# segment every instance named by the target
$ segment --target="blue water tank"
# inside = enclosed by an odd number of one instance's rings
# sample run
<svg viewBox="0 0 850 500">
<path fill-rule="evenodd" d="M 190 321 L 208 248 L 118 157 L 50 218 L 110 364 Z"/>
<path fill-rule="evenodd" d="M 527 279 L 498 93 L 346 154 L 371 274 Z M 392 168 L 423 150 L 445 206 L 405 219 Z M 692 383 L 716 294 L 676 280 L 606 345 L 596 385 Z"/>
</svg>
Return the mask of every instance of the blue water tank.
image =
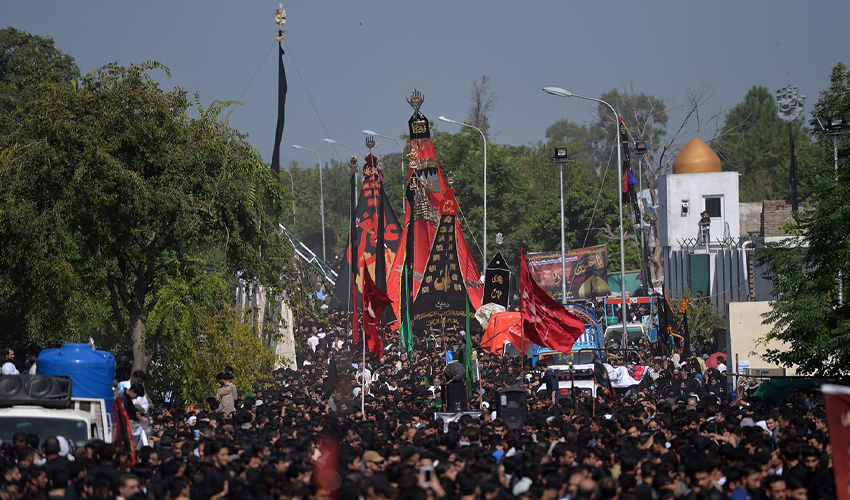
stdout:
<svg viewBox="0 0 850 500">
<path fill-rule="evenodd" d="M 111 414 L 113 405 L 113 388 L 112 384 L 115 374 L 115 358 L 110 352 L 96 350 L 88 344 L 63 344 L 59 349 L 43 349 L 37 357 L 37 373 L 47 375 L 61 375 L 70 377 L 72 381 L 72 396 L 83 398 L 104 398 L 107 412 Z"/>
</svg>

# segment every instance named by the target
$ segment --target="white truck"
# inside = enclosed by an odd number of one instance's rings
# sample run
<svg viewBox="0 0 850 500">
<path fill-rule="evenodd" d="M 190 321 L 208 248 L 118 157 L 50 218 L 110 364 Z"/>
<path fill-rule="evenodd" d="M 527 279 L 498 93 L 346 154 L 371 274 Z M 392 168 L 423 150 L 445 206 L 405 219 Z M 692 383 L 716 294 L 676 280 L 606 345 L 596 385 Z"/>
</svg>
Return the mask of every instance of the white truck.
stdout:
<svg viewBox="0 0 850 500">
<path fill-rule="evenodd" d="M 559 383 L 559 389 L 562 397 L 568 397 L 574 387 L 576 395 L 596 397 L 597 388 L 594 379 L 594 369 L 591 358 L 591 364 L 585 364 L 573 365 L 572 370 L 568 364 L 551 364 L 550 368 L 554 370 Z M 538 389 L 538 393 L 546 391 L 546 385 L 542 383 Z M 561 353 L 555 353 L 550 362 L 557 363 L 559 360 L 557 354 Z M 546 354 L 541 354 L 541 358 L 545 358 Z M 588 354 L 592 357 L 592 351 Z M 582 350 L 581 354 L 586 354 Z M 579 354 L 574 351 L 574 355 Z"/>
<path fill-rule="evenodd" d="M 40 398 L 24 392 L 29 386 L 30 377 L 50 377 L 42 375 L 1 376 L 0 385 L 21 387 L 19 391 L 0 390 L 0 442 L 11 443 L 16 432 L 33 433 L 39 436 L 41 442 L 49 436 L 62 436 L 80 446 L 84 445 L 92 439 L 99 439 L 111 443 L 113 434 L 111 416 L 107 413 L 104 400 L 95 398 L 72 398 L 68 390 L 66 397 L 58 396 Z M 20 384 L 13 383 L 13 377 L 28 377 Z"/>
</svg>

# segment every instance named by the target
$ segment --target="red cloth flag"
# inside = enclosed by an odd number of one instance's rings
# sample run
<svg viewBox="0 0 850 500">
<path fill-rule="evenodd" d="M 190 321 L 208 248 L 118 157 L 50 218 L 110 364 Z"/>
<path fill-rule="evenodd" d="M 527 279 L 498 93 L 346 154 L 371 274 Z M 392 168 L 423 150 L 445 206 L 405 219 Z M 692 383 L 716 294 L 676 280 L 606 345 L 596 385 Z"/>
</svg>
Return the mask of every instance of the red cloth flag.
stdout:
<svg viewBox="0 0 850 500">
<path fill-rule="evenodd" d="M 384 347 L 381 333 L 378 328 L 384 308 L 391 304 L 391 300 L 388 295 L 377 288 L 371 277 L 368 267 L 364 267 L 362 298 L 363 320 L 363 327 L 366 346 L 379 360 L 382 356 Z"/>
<path fill-rule="evenodd" d="M 847 500 L 850 496 L 850 488 L 848 484 L 850 480 L 850 433 L 848 426 L 850 423 L 850 387 L 826 384 L 822 388 L 824 398 L 828 431 L 833 454 L 834 478 L 837 496 L 838 500 Z"/>
<path fill-rule="evenodd" d="M 312 482 L 316 492 L 315 498 L 328 498 L 332 500 L 336 500 L 339 496 L 339 492 L 341 485 L 341 479 L 338 462 L 339 454 L 339 448 L 337 442 L 332 438 L 328 436 L 322 438 L 318 444 L 314 447 L 312 454 L 313 467 Z"/>
<path fill-rule="evenodd" d="M 539 345 L 559 352 L 570 353 L 575 342 L 584 332 L 584 324 L 582 320 L 567 312 L 565 308 L 546 293 L 534 280 L 528 268 L 524 252 L 522 250 L 520 275 L 521 283 L 521 311 L 524 335 L 530 340 Z"/>
</svg>

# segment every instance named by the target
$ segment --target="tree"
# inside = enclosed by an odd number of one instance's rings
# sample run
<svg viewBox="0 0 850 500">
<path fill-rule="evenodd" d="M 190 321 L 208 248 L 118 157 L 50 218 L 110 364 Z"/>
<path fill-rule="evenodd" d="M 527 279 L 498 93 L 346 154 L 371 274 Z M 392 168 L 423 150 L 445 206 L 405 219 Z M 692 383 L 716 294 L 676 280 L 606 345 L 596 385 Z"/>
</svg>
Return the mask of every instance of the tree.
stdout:
<svg viewBox="0 0 850 500">
<path fill-rule="evenodd" d="M 14 122 L 12 112 L 33 99 L 48 86 L 55 85 L 69 84 L 79 79 L 79 71 L 72 57 L 57 50 L 54 46 L 52 38 L 29 34 L 10 27 L 0 29 L 0 134 L 7 134 Z"/>
<path fill-rule="evenodd" d="M 822 134 L 817 134 L 821 160 L 814 177 L 813 207 L 796 213 L 794 226 L 787 228 L 795 236 L 775 244 L 770 244 L 759 258 L 767 267 L 767 276 L 774 287 L 773 293 L 777 297 L 764 320 L 775 324 L 764 340 L 778 340 L 786 343 L 783 349 L 767 349 L 765 359 L 783 366 L 797 365 L 799 373 L 818 376 L 844 375 L 850 363 L 850 287 L 848 283 L 850 275 L 850 204 L 850 171 L 847 158 L 850 154 L 850 141 L 845 137 L 839 141 L 839 163 L 836 182 L 831 141 Z M 850 116 L 850 71 L 840 63 L 833 68 L 830 87 L 822 93 L 813 111 L 812 128 L 816 127 L 815 116 Z"/>
<path fill-rule="evenodd" d="M 689 89 L 680 104 L 673 100 L 664 103 L 664 107 L 653 106 L 649 111 L 624 113 L 627 118 L 632 117 L 635 123 L 629 127 L 634 140 L 650 140 L 650 150 L 643 160 L 643 169 L 644 185 L 648 190 L 651 200 L 649 204 L 654 207 L 659 206 L 658 193 L 658 181 L 660 176 L 671 173 L 673 160 L 684 145 L 693 137 L 703 135 L 709 144 L 721 143 L 728 132 L 721 128 L 720 123 L 727 110 L 724 106 L 715 104 L 710 87 L 704 86 L 697 89 Z M 660 278 L 664 273 L 664 258 L 660 243 L 659 220 L 656 214 L 644 204 L 643 211 L 645 237 L 648 243 L 648 261 L 652 279 Z M 666 117 L 675 110 L 683 112 L 684 116 L 674 131 L 659 133 L 654 140 L 650 134 L 644 135 L 649 128 L 646 124 L 655 121 L 654 116 L 663 116 L 666 124 Z M 623 98 L 629 103 L 629 93 L 624 93 Z M 630 110 L 636 106 L 626 107 Z"/>
<path fill-rule="evenodd" d="M 740 202 L 759 202 L 765 200 L 790 199 L 789 166 L 789 125 L 780 121 L 777 116 L 775 98 L 766 87 L 753 87 L 747 93 L 742 102 L 730 109 L 723 130 L 725 139 L 720 146 L 718 153 L 722 160 L 725 170 L 740 172 Z M 807 155 L 800 149 L 810 146 L 801 123 L 792 123 L 791 128 L 797 148 L 797 156 Z"/>
<path fill-rule="evenodd" d="M 612 178 L 617 170 L 614 131 L 617 119 L 606 105 L 599 103 L 592 105 L 595 119 L 587 125 L 577 125 L 564 120 L 555 123 L 547 129 L 547 138 L 555 142 L 580 141 L 586 146 L 579 157 L 591 165 L 591 170 L 606 181 L 603 185 L 611 183 L 618 187 L 621 180 Z M 675 140 L 678 133 L 672 138 L 667 134 L 668 113 L 673 109 L 673 105 L 651 95 L 636 92 L 631 82 L 626 81 L 622 89 L 615 89 L 601 95 L 600 99 L 610 104 L 624 119 L 628 127 L 631 141 L 647 141 L 653 150 L 664 150 L 665 141 Z M 645 238 L 652 243 L 648 257 L 652 279 L 663 276 L 663 258 L 658 240 L 657 217 L 651 217 L 648 210 L 643 210 L 648 223 L 645 227 Z M 638 237 L 638 225 L 624 219 L 627 267 L 639 268 L 640 243 Z M 643 163 L 644 187 L 648 188 L 653 200 L 653 205 L 657 205 L 657 179 L 659 170 L 667 165 L 655 165 L 653 154 L 648 154 Z M 612 242 L 610 256 L 618 255 L 619 249 L 618 219 L 614 217 L 599 226 L 600 235 L 605 241 Z M 618 259 L 613 259 L 611 270 L 619 269 Z M 633 164 L 637 164 L 637 158 L 633 158 Z M 615 198 L 614 211 L 617 211 Z"/>
<path fill-rule="evenodd" d="M 191 102 L 182 88 L 163 91 L 149 72 L 162 66 L 148 63 L 127 68 L 112 64 L 85 76 L 77 87 L 56 84 L 15 113 L 20 124 L 4 141 L 0 164 L 0 218 L 14 223 L 0 226 L 0 234 L 6 243 L 0 251 L 1 307 L 17 305 L 8 299 L 16 288 L 13 279 L 22 274 L 52 293 L 25 297 L 30 310 L 48 309 L 61 322 L 43 326 L 77 333 L 86 326 L 73 321 L 84 311 L 72 301 L 52 306 L 56 298 L 73 298 L 88 293 L 108 308 L 112 334 L 119 338 L 118 344 L 132 348 L 135 368 L 145 368 L 157 354 L 165 333 L 147 330 L 148 317 L 155 309 L 163 286 L 193 274 L 199 258 L 205 267 L 221 276 L 233 276 L 238 270 L 248 277 L 255 277 L 273 293 L 281 291 L 281 275 L 290 272 L 291 256 L 287 246 L 277 242 L 275 216 L 288 208 L 280 184 L 243 137 L 217 118 L 225 103 L 214 103 L 205 110 L 197 96 Z M 33 325 L 23 322 L 15 334 L 25 337 Z"/>
<path fill-rule="evenodd" d="M 716 349 L 718 345 L 718 334 L 726 330 L 726 319 L 714 307 L 710 300 L 701 299 L 687 292 L 684 296 L 670 300 L 679 326 L 683 325 L 683 316 L 678 314 L 683 300 L 688 299 L 688 328 L 690 336 L 690 344 L 695 349 L 699 346 L 704 346 L 708 349 Z M 683 333 L 681 327 L 679 331 Z"/>
<path fill-rule="evenodd" d="M 238 314 L 229 293 L 228 280 L 221 272 L 208 272 L 200 259 L 197 266 L 190 266 L 187 274 L 167 278 L 157 290 L 147 324 L 149 331 L 156 332 L 157 343 L 151 342 L 155 336 L 148 336 L 148 347 L 158 351 L 152 362 L 157 368 L 150 371 L 152 376 L 147 388 L 161 398 L 169 394 L 175 403 L 207 405 L 201 396 L 210 394 L 210 384 L 225 365 L 237 366 L 235 383 L 237 387 L 249 387 L 273 368 L 276 362 L 273 354 L 253 330 L 251 325 Z"/>
<path fill-rule="evenodd" d="M 471 102 L 468 111 L 468 122 L 475 127 L 479 128 L 483 132 L 485 136 L 489 138 L 489 115 L 492 113 L 499 98 L 491 88 L 489 75 L 483 74 L 480 79 L 473 81 L 472 85 L 470 98 Z"/>
</svg>

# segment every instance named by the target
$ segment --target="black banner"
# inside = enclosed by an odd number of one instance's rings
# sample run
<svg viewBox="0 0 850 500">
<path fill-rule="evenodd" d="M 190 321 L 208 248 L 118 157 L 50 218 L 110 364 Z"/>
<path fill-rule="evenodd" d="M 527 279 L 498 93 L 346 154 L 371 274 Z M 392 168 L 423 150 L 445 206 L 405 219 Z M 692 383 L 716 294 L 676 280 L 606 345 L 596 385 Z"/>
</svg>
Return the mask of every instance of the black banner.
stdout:
<svg viewBox="0 0 850 500">
<path fill-rule="evenodd" d="M 430 131 L 428 119 L 420 112 L 416 111 L 411 117 L 408 122 L 410 137 L 411 140 L 424 139 L 430 138 Z"/>
<path fill-rule="evenodd" d="M 379 255 L 383 255 L 386 263 L 392 263 L 400 245 L 400 226 L 384 192 L 374 156 L 370 154 L 366 159 L 364 167 L 364 180 L 355 212 L 355 239 L 356 245 L 353 249 L 350 244 L 346 247 L 345 256 L 338 272 L 337 281 L 329 307 L 333 309 L 352 310 L 351 300 L 350 275 L 352 275 L 351 262 L 356 260 L 357 272 L 356 282 L 358 303 L 362 293 L 362 267 L 369 266 L 370 275 L 375 277 L 375 283 L 381 291 L 386 289 L 386 277 L 381 280 L 377 264 Z M 381 215 L 383 215 L 383 231 L 377 230 L 381 225 Z M 383 251 L 379 253 L 379 240 Z"/>
<path fill-rule="evenodd" d="M 274 149 L 271 164 L 271 168 L 277 175 L 280 170 L 280 149 L 285 121 L 285 107 L 288 90 L 286 75 L 283 61 L 284 51 L 279 41 L 279 74 L 278 103 L 278 114 L 275 135 Z"/>
<path fill-rule="evenodd" d="M 465 328 L 467 309 L 467 294 L 460 269 L 457 252 L 456 225 L 457 204 L 454 200 L 446 199 L 441 208 L 440 220 L 423 276 L 423 280 L 411 309 L 411 322 L 414 336 L 430 328 L 442 329 L 444 323 L 447 331 L 459 331 Z"/>
<path fill-rule="evenodd" d="M 507 308 L 509 297 L 510 271 L 500 250 L 491 260 L 485 271 L 485 277 L 484 294 L 482 300 L 482 305 L 489 303 L 494 303 L 499 304 Z"/>
</svg>

